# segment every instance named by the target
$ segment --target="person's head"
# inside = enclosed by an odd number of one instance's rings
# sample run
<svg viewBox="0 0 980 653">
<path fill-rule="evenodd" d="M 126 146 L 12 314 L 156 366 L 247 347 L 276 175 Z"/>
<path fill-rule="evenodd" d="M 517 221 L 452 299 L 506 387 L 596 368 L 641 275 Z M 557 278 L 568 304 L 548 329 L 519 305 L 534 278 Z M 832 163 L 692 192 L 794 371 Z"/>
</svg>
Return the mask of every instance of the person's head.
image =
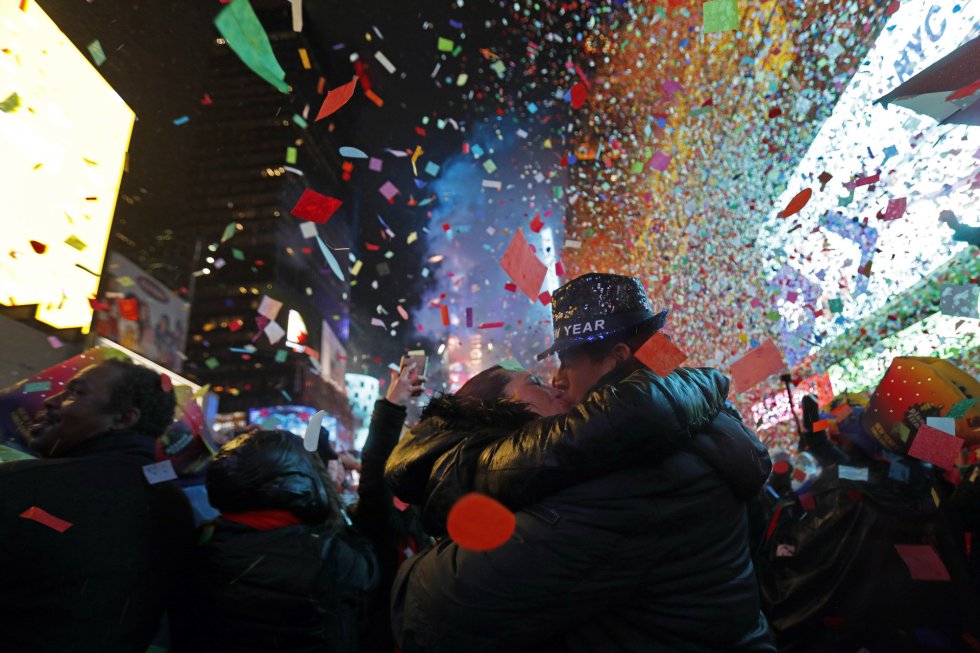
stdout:
<svg viewBox="0 0 980 653">
<path fill-rule="evenodd" d="M 571 405 L 567 400 L 563 391 L 549 386 L 535 375 L 525 371 L 511 371 L 495 365 L 479 373 L 470 379 L 455 393 L 458 397 L 489 402 L 497 400 L 507 400 L 523 404 L 532 412 L 543 417 L 566 413 Z"/>
<path fill-rule="evenodd" d="M 132 431 L 154 438 L 159 437 L 173 420 L 175 401 L 173 390 L 163 391 L 160 374 L 128 361 L 110 360 L 83 369 L 70 380 L 63 391 L 45 399 L 44 410 L 30 429 L 29 446 L 44 457 L 56 457 L 64 454 L 78 445 L 95 438 L 109 436 L 120 431 Z"/>
<path fill-rule="evenodd" d="M 340 511 L 334 494 L 329 489 L 330 481 L 325 467 L 317 455 L 306 451 L 301 438 L 287 431 L 276 430 L 246 433 L 225 444 L 215 456 L 207 472 L 206 485 L 210 503 L 223 513 L 237 513 L 261 510 L 287 510 L 306 523 L 322 523 L 336 517 Z"/>
<path fill-rule="evenodd" d="M 639 366 L 633 355 L 646 341 L 664 325 L 668 311 L 655 313 L 642 285 L 637 279 L 621 275 L 590 273 L 577 278 L 558 288 L 553 295 L 552 312 L 554 327 L 554 344 L 537 358 L 541 359 L 556 352 L 561 359 L 561 366 L 555 378 L 555 386 L 566 391 L 567 399 L 573 403 L 579 403 L 591 388 L 606 374 L 622 365 Z"/>
</svg>

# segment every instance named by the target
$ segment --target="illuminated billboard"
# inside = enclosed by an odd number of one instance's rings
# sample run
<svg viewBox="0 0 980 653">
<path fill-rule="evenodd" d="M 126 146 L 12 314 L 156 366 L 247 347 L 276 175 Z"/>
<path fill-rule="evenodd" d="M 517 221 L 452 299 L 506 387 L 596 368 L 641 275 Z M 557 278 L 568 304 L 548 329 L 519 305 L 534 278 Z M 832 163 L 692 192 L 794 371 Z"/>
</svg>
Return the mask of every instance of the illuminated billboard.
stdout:
<svg viewBox="0 0 980 653">
<path fill-rule="evenodd" d="M 109 257 L 102 299 L 105 308 L 96 313 L 95 328 L 98 334 L 150 359 L 174 372 L 181 372 L 189 311 L 189 305 L 127 258 L 114 251 Z"/>
<path fill-rule="evenodd" d="M 83 55 L 35 3 L 4 2 L 0 6 L 0 102 L 0 221 L 3 225 L 3 255 L 0 259 L 0 303 L 8 306 L 37 304 L 36 319 L 57 328 L 90 328 L 92 310 L 88 300 L 97 290 L 126 155 L 135 115 Z"/>
<path fill-rule="evenodd" d="M 980 146 L 980 131 L 976 127 L 945 125 L 901 107 L 875 105 L 875 100 L 977 35 L 980 18 L 979 4 L 914 0 L 906 0 L 893 15 L 856 71 L 759 231 L 759 242 L 772 264 L 768 281 L 782 290 L 779 319 L 787 360 L 794 366 L 882 306 L 887 301 L 925 279 L 967 245 L 952 241 L 952 232 L 937 220 L 942 210 L 952 211 L 966 224 L 976 224 L 979 195 L 974 157 Z M 785 218 L 783 212 L 795 196 L 809 188 L 813 194 L 798 213 Z M 806 115 L 815 100 L 802 93 L 797 100 L 797 110 Z M 839 46 L 829 52 L 839 57 L 844 51 Z"/>
</svg>

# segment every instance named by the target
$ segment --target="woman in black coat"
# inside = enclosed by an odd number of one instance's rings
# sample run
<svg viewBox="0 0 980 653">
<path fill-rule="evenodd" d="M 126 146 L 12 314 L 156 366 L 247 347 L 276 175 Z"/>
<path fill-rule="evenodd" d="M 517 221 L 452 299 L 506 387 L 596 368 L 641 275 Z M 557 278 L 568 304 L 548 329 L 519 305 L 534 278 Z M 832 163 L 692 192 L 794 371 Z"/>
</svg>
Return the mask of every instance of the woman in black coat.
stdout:
<svg viewBox="0 0 980 653">
<path fill-rule="evenodd" d="M 222 447 L 206 474 L 210 503 L 222 513 L 205 543 L 199 548 L 184 589 L 184 602 L 173 615 L 174 652 L 219 651 L 226 653 L 256 653 L 270 651 L 356 653 L 371 593 L 378 583 L 378 563 L 369 543 L 344 525 L 341 503 L 319 458 L 305 450 L 301 439 L 287 431 L 261 431 L 242 435 Z"/>
</svg>

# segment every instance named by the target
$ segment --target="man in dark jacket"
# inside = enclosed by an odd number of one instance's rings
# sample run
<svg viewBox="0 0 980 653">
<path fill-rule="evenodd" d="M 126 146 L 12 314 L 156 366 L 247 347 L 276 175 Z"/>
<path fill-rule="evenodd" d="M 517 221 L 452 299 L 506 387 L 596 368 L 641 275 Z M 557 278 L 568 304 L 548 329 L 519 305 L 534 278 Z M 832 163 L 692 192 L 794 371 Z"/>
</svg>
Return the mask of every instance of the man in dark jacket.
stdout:
<svg viewBox="0 0 980 653">
<path fill-rule="evenodd" d="M 0 463 L 0 639 L 2 651 L 62 653 L 108 651 L 143 653 L 155 634 L 173 583 L 193 544 L 194 530 L 191 510 L 179 488 L 168 482 L 150 484 L 143 467 L 154 463 L 155 442 L 173 418 L 174 398 L 171 388 L 164 389 L 159 374 L 126 361 L 110 361 L 81 370 L 60 392 L 45 400 L 45 411 L 31 430 L 30 447 L 46 459 Z"/>
<path fill-rule="evenodd" d="M 369 543 L 343 524 L 342 504 L 319 457 L 305 450 L 302 439 L 286 431 L 259 431 L 242 435 L 221 447 L 208 470 L 206 484 L 211 504 L 221 511 L 208 540 L 195 552 L 192 570 L 182 588 L 183 600 L 172 616 L 172 633 L 175 652 L 263 653 L 276 650 L 285 653 L 311 653 L 318 651 L 357 653 L 369 595 L 378 582 L 378 564 Z"/>
<path fill-rule="evenodd" d="M 695 434 L 687 449 L 655 464 L 638 459 L 635 464 L 564 490 L 517 513 L 516 533 L 501 548 L 481 553 L 468 552 L 447 539 L 403 565 L 393 592 L 393 624 L 406 653 L 446 651 L 538 650 L 580 652 L 772 652 L 771 634 L 761 611 L 756 578 L 749 553 L 745 501 L 759 490 L 769 471 L 768 457 L 756 438 L 730 411 L 722 411 L 704 432 Z M 555 344 L 541 356 L 559 352 L 563 363 L 556 382 L 576 402 L 592 390 L 619 379 L 634 367 L 632 354 L 665 323 L 666 313 L 654 314 L 638 280 L 616 275 L 588 274 L 565 285 L 554 293 Z"/>
</svg>

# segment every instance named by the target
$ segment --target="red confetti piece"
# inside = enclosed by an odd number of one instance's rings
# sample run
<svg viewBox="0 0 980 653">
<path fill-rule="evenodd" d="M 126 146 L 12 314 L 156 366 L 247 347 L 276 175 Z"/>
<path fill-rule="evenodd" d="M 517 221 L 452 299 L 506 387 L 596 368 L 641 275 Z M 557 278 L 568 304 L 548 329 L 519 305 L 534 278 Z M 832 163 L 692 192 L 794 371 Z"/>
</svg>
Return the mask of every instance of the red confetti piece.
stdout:
<svg viewBox="0 0 980 653">
<path fill-rule="evenodd" d="M 409 315 L 405 308 L 401 305 L 397 305 L 396 309 L 403 320 L 409 320 Z"/>
<path fill-rule="evenodd" d="M 111 305 L 97 301 L 95 298 L 88 298 L 89 304 L 93 311 L 108 311 Z"/>
<path fill-rule="evenodd" d="M 47 249 L 47 245 L 37 241 L 31 239 L 30 244 L 33 250 L 38 254 L 44 254 Z"/>
<path fill-rule="evenodd" d="M 773 473 L 777 475 L 781 475 L 789 473 L 791 469 L 790 464 L 784 460 L 780 460 L 773 464 Z"/>
<path fill-rule="evenodd" d="M 584 84 L 578 81 L 571 89 L 571 104 L 574 109 L 580 109 L 584 104 L 587 97 L 587 90 Z"/>
<path fill-rule="evenodd" d="M 166 374 L 161 373 L 160 376 L 161 389 L 165 392 L 169 392 L 173 390 L 172 382 L 169 376 Z"/>
<path fill-rule="evenodd" d="M 396 497 L 393 497 L 393 504 L 395 508 L 402 512 L 404 512 L 410 505 L 402 501 Z"/>
<path fill-rule="evenodd" d="M 511 292 L 516 292 L 517 288 L 516 284 L 508 282 L 504 286 L 505 290 L 507 290 Z"/>
<path fill-rule="evenodd" d="M 634 355 L 641 362 L 661 377 L 666 377 L 687 359 L 687 355 L 681 350 L 668 338 L 661 332 L 657 332 L 640 347 Z"/>
<path fill-rule="evenodd" d="M 500 263 L 503 268 L 520 289 L 532 300 L 536 300 L 547 272 L 547 268 L 532 251 L 521 229 L 518 228 Z"/>
<path fill-rule="evenodd" d="M 789 202 L 787 206 L 782 212 L 778 214 L 778 217 L 785 218 L 792 216 L 802 210 L 811 198 L 813 192 L 811 188 L 807 188 L 799 193 Z"/>
<path fill-rule="evenodd" d="M 561 261 L 557 261 L 555 264 L 555 271 L 557 276 L 561 277 L 565 275 L 565 270 L 563 265 Z"/>
<path fill-rule="evenodd" d="M 139 303 L 137 299 L 133 298 L 123 299 L 119 301 L 120 313 L 121 317 L 126 320 L 135 321 L 139 319 Z"/>
<path fill-rule="evenodd" d="M 936 581 L 949 581 L 950 577 L 947 569 L 935 549 L 930 545 L 908 545 L 896 544 L 895 547 L 899 555 L 908 568 L 913 580 Z"/>
<path fill-rule="evenodd" d="M 786 365 L 779 350 L 773 341 L 770 339 L 744 355 L 739 359 L 731 364 L 729 368 L 732 376 L 735 391 L 739 393 L 749 389 L 776 373 L 780 372 Z"/>
<path fill-rule="evenodd" d="M 545 223 L 540 219 L 540 214 L 536 214 L 530 223 L 530 227 L 531 231 L 535 233 L 539 233 L 543 227 Z"/>
<path fill-rule="evenodd" d="M 951 101 L 968 97 L 979 91 L 980 91 L 980 78 L 978 80 L 959 89 L 950 95 L 946 97 L 945 101 Z"/>
<path fill-rule="evenodd" d="M 212 99 L 208 93 L 205 93 L 202 98 L 200 102 L 201 104 L 205 106 L 209 106 L 213 104 L 213 100 Z"/>
<path fill-rule="evenodd" d="M 450 324 L 449 312 L 447 306 L 442 306 L 440 307 L 442 326 L 449 326 Z"/>
<path fill-rule="evenodd" d="M 340 200 L 324 195 L 309 189 L 305 189 L 298 202 L 290 212 L 295 217 L 312 222 L 322 224 L 327 222 L 333 214 L 342 204 Z"/>
<path fill-rule="evenodd" d="M 813 423 L 812 428 L 812 432 L 817 433 L 829 429 L 830 425 L 827 420 L 820 420 Z"/>
<path fill-rule="evenodd" d="M 44 525 L 60 533 L 64 532 L 74 525 L 69 522 L 56 517 L 44 510 L 33 505 L 20 515 L 20 517 L 34 521 Z"/>
<path fill-rule="evenodd" d="M 488 323 L 484 323 L 479 325 L 478 329 L 500 328 L 504 326 L 506 322 L 490 322 Z"/>
<path fill-rule="evenodd" d="M 516 518 L 507 508 L 491 498 L 477 493 L 464 495 L 451 509 L 447 519 L 447 530 L 450 537 L 462 548 L 474 551 L 488 551 L 503 545 L 513 535 L 516 525 Z"/>
<path fill-rule="evenodd" d="M 545 291 L 540 294 L 538 298 L 541 303 L 546 306 L 551 304 L 552 298 L 551 294 L 549 291 Z"/>
<path fill-rule="evenodd" d="M 899 10 L 901 5 L 900 0 L 894 0 L 888 7 L 885 12 L 885 16 L 890 16 L 894 14 Z"/>
<path fill-rule="evenodd" d="M 359 78 L 355 76 L 350 82 L 329 91 L 316 117 L 315 122 L 327 117 L 338 110 L 348 102 L 352 96 Z"/>
<path fill-rule="evenodd" d="M 773 107 L 768 113 L 768 118 L 772 119 L 779 116 L 783 113 L 781 109 L 777 107 Z"/>
<path fill-rule="evenodd" d="M 814 499 L 812 495 L 808 493 L 804 493 L 799 495 L 799 499 L 801 507 L 805 510 L 809 512 L 814 511 L 816 507 Z"/>
<path fill-rule="evenodd" d="M 963 440 L 926 424 L 919 427 L 907 455 L 948 470 L 953 468 L 964 444 Z"/>
<path fill-rule="evenodd" d="M 899 219 L 904 216 L 907 206 L 907 198 L 903 197 L 902 198 L 890 199 L 885 211 L 880 211 L 875 215 L 879 220 L 886 221 L 893 221 Z"/>
</svg>

